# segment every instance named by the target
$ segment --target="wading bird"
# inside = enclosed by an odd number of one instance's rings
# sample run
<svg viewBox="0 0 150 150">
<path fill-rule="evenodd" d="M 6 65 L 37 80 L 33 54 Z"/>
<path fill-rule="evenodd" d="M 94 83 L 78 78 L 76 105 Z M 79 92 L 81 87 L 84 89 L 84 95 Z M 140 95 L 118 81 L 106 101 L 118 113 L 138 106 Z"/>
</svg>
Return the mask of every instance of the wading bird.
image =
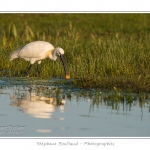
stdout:
<svg viewBox="0 0 150 150">
<path fill-rule="evenodd" d="M 61 60 L 63 65 L 66 77 L 67 80 L 68 78 L 69 80 L 70 76 L 68 73 L 67 68 L 65 64 L 63 56 L 64 54 L 64 50 L 61 48 L 60 47 L 54 48 L 54 46 L 48 42 L 42 41 L 35 41 L 30 43 L 29 43 L 22 47 L 17 50 L 16 50 L 10 54 L 10 61 L 17 58 L 21 58 L 25 60 L 26 61 L 30 61 L 30 65 L 28 69 L 27 70 L 27 74 L 29 77 L 29 73 L 31 69 L 33 64 L 36 62 L 38 63 L 37 66 L 36 74 L 38 77 L 39 71 L 39 65 L 41 64 L 41 60 L 48 58 L 54 61 L 58 59 L 56 58 L 60 57 Z"/>
</svg>

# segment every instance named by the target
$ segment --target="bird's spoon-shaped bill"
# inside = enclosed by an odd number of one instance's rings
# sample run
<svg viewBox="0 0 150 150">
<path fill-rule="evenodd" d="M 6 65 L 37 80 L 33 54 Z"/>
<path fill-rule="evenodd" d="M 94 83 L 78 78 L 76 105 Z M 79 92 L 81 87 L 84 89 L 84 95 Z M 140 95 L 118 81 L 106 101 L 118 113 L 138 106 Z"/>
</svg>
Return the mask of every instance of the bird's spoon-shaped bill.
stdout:
<svg viewBox="0 0 150 150">
<path fill-rule="evenodd" d="M 70 79 L 70 75 L 68 73 L 66 76 L 66 79 Z"/>
</svg>

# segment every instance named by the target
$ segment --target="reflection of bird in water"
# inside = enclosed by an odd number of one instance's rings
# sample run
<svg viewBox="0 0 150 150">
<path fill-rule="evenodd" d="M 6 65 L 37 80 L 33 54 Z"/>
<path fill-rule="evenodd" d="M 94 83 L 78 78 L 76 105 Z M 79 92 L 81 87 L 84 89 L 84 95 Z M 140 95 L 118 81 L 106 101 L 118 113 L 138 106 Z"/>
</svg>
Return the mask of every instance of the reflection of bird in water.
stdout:
<svg viewBox="0 0 150 150">
<path fill-rule="evenodd" d="M 56 107 L 58 106 L 58 107 L 62 113 L 64 109 L 65 99 L 63 98 L 58 99 L 54 98 L 47 97 L 41 96 L 39 94 L 39 96 L 32 92 L 30 94 L 26 95 L 24 95 L 21 99 L 17 100 L 19 99 L 12 97 L 14 96 L 10 96 L 11 100 L 16 100 L 10 105 L 12 106 L 16 106 L 22 108 L 23 112 L 31 115 L 37 118 L 51 118 L 52 113 L 54 112 Z"/>
</svg>

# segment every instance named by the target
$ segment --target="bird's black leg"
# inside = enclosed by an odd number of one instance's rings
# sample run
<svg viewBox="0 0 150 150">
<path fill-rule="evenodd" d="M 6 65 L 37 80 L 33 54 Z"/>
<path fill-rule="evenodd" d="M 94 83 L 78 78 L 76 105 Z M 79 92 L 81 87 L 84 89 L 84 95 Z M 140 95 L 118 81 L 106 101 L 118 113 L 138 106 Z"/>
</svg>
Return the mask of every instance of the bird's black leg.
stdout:
<svg viewBox="0 0 150 150">
<path fill-rule="evenodd" d="M 29 73 L 32 67 L 32 65 L 31 63 L 27 70 L 27 74 L 29 77 Z"/>
<path fill-rule="evenodd" d="M 40 64 L 37 63 L 36 72 L 36 77 L 40 76 L 39 75 L 39 68 Z"/>
</svg>

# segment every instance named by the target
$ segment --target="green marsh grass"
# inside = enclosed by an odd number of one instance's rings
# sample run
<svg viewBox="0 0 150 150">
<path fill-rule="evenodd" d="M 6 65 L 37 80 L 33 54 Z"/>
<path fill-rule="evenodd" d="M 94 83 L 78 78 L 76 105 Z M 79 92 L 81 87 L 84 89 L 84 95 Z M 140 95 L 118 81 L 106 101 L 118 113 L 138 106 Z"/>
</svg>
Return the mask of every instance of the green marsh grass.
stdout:
<svg viewBox="0 0 150 150">
<path fill-rule="evenodd" d="M 150 30 L 149 26 L 150 22 L 150 14 L 0 14 L 1 19 L 0 21 L 1 25 L 0 26 L 1 30 L 0 35 L 0 75 L 12 77 L 17 76 L 22 76 L 22 70 L 24 70 L 28 67 L 29 63 L 19 59 L 14 60 L 10 63 L 9 58 L 9 54 L 20 47 L 32 41 L 39 40 L 44 40 L 50 42 L 56 47 L 62 47 L 65 51 L 65 60 L 72 79 L 71 85 L 86 88 L 111 88 L 115 87 L 125 89 L 131 89 L 135 91 L 150 91 L 150 67 L 149 69 L 150 61 Z M 48 60 L 44 60 L 41 65 L 40 72 L 40 78 L 64 77 L 64 72 L 60 60 L 53 62 Z M 31 77 L 34 76 L 36 64 L 33 70 L 32 68 Z"/>
</svg>

